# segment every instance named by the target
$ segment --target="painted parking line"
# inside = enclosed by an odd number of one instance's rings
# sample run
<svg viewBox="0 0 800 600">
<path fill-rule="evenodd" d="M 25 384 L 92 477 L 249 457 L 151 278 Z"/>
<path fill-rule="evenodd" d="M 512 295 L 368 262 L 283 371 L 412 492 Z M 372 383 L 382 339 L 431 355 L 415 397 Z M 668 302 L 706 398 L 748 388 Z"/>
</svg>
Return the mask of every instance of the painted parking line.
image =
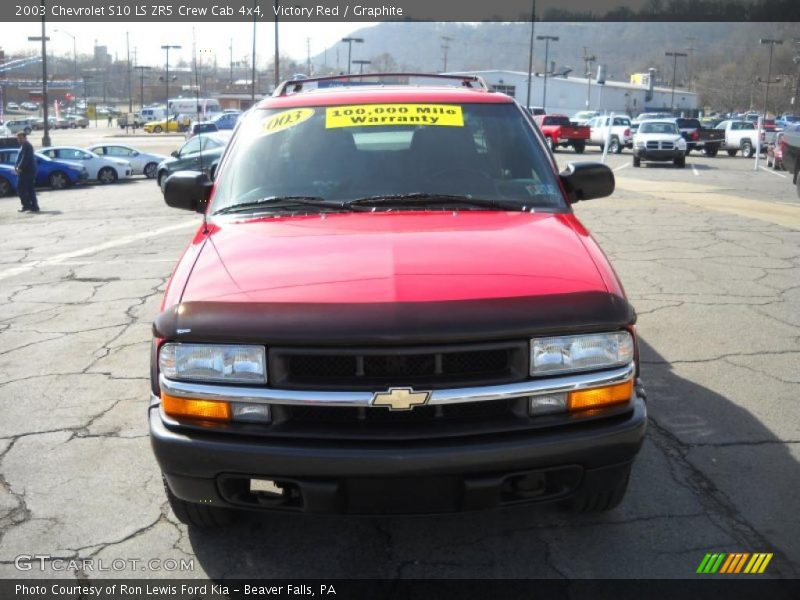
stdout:
<svg viewBox="0 0 800 600">
<path fill-rule="evenodd" d="M 760 169 L 770 174 L 778 176 L 782 178 L 786 178 L 786 175 L 779 173 L 769 169 L 762 166 L 759 166 L 759 170 Z"/>
<path fill-rule="evenodd" d="M 625 168 L 629 166 L 630 166 L 631 163 L 627 163 L 627 162 L 622 165 L 619 166 L 612 169 L 613 171 L 617 171 Z"/>
<path fill-rule="evenodd" d="M 193 220 L 150 231 L 124 237 L 101 244 L 90 246 L 82 249 L 55 255 L 43 260 L 33 261 L 15 267 L 0 271 L 0 280 L 27 272 L 34 269 L 57 265 L 61 264 L 71 259 L 96 253 L 167 233 L 177 230 L 191 227 L 198 228 L 198 222 Z"/>
<path fill-rule="evenodd" d="M 691 165 L 692 171 L 694 175 L 695 176 L 699 176 L 699 173 L 697 169 L 694 165 Z"/>
</svg>

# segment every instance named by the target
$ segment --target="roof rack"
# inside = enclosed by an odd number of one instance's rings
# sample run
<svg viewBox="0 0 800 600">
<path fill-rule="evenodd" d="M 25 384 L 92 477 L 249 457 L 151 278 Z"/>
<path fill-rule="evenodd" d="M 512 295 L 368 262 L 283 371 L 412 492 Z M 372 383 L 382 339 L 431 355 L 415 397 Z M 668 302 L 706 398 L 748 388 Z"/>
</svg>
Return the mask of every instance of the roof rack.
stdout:
<svg viewBox="0 0 800 600">
<path fill-rule="evenodd" d="M 284 96 L 290 93 L 298 93 L 303 91 L 303 87 L 307 84 L 329 81 L 343 81 L 355 79 L 394 77 L 419 77 L 460 81 L 463 87 L 472 88 L 478 87 L 487 91 L 491 91 L 482 77 L 475 75 L 457 75 L 402 72 L 390 72 L 388 73 L 350 74 L 288 80 L 281 82 L 274 92 L 272 96 Z M 380 84 L 385 82 L 376 82 Z M 390 85 L 398 85 L 393 83 Z"/>
</svg>

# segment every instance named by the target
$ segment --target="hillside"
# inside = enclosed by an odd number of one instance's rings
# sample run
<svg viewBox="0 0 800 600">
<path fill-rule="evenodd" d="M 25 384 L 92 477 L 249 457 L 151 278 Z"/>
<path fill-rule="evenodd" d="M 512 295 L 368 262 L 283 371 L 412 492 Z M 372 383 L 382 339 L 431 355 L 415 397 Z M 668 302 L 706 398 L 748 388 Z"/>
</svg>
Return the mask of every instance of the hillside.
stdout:
<svg viewBox="0 0 800 600">
<path fill-rule="evenodd" d="M 608 79 L 627 81 L 630 73 L 656 68 L 661 83 L 672 81 L 673 59 L 664 56 L 665 51 L 686 52 L 691 58 L 678 60 L 677 85 L 693 87 L 703 95 L 710 96 L 720 92 L 721 83 L 711 83 L 722 72 L 741 97 L 730 102 L 749 102 L 751 96 L 756 100 L 762 93 L 754 82 L 757 75 L 766 79 L 768 48 L 759 44 L 759 37 L 781 38 L 787 41 L 781 46 L 776 46 L 773 64 L 773 77 L 782 75 L 782 84 L 774 87 L 775 101 L 788 103 L 794 89 L 797 67 L 792 61 L 792 53 L 799 53 L 800 46 L 791 44 L 791 39 L 800 37 L 800 26 L 796 23 L 594 23 L 536 23 L 535 35 L 557 35 L 561 40 L 550 44 L 550 59 L 555 61 L 557 67 L 570 66 L 575 76 L 584 76 L 584 48 L 608 66 Z M 452 71 L 490 69 L 527 70 L 530 25 L 523 23 L 387 23 L 352 32 L 351 36 L 364 38 L 364 44 L 353 44 L 353 59 L 372 60 L 371 70 L 441 71 L 443 67 L 443 37 L 450 37 L 447 68 Z M 338 72 L 346 72 L 347 45 L 339 43 L 313 58 L 314 70 L 320 73 L 337 73 L 336 50 L 339 54 Z M 536 41 L 534 70 L 542 71 L 544 67 L 544 42 Z M 716 98 L 708 98 L 716 104 L 722 101 Z"/>
</svg>

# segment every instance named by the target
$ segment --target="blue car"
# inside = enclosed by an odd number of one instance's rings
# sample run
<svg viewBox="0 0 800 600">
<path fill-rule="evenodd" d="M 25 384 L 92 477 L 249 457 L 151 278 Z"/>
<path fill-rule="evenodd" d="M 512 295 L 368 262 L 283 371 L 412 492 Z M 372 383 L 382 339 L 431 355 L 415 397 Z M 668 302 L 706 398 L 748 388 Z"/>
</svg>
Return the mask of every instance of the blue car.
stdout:
<svg viewBox="0 0 800 600">
<path fill-rule="evenodd" d="M 210 120 L 210 121 L 216 125 L 218 130 L 230 130 L 234 129 L 241 113 L 237 112 L 226 112 Z"/>
<path fill-rule="evenodd" d="M 69 186 L 87 181 L 89 172 L 81 165 L 69 162 L 55 160 L 36 152 L 37 167 L 36 186 L 49 186 L 54 189 L 61 189 Z M 14 148 L 0 150 L 0 165 L 14 166 L 20 149 Z"/>
<path fill-rule="evenodd" d="M 0 198 L 15 192 L 17 188 L 17 174 L 13 166 L 9 166 L 4 164 L 0 164 Z"/>
</svg>

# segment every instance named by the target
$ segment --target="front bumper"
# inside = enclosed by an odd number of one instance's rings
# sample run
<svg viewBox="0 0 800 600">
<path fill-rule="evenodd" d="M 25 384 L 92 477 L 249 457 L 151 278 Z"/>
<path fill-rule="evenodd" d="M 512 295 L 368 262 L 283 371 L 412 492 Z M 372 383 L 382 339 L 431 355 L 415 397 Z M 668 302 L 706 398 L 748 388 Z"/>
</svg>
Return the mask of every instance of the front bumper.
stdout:
<svg viewBox="0 0 800 600">
<path fill-rule="evenodd" d="M 233 508 L 322 513 L 434 513 L 484 509 L 520 503 L 551 501 L 572 496 L 585 481 L 626 470 L 641 446 L 646 426 L 646 404 L 638 391 L 630 401 L 629 410 L 617 416 L 559 427 L 450 439 L 349 441 L 345 440 L 274 439 L 262 437 L 170 429 L 165 423 L 158 404 L 151 405 L 149 417 L 152 447 L 170 488 L 177 497 L 190 502 Z M 250 491 L 250 479 L 268 479 L 284 487 L 287 493 L 277 498 Z M 540 482 L 533 493 L 508 492 L 520 478 Z"/>
<path fill-rule="evenodd" d="M 685 155 L 685 150 L 676 149 L 666 150 L 658 149 L 660 150 L 638 148 L 634 148 L 633 152 L 634 156 L 643 160 L 652 161 L 670 161 Z"/>
</svg>

